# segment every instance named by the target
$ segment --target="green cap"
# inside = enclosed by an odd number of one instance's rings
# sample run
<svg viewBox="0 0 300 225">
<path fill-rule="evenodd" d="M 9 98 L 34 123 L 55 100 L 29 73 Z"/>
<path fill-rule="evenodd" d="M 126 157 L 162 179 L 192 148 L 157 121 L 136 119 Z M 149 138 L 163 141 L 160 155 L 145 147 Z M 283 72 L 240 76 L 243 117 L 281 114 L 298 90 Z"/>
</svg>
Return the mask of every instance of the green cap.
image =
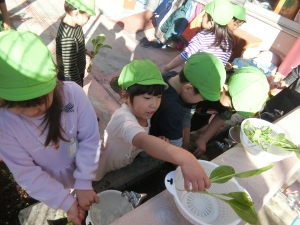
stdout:
<svg viewBox="0 0 300 225">
<path fill-rule="evenodd" d="M 122 70 L 119 78 L 118 81 L 119 86 L 124 90 L 131 86 L 135 84 L 144 85 L 165 85 L 167 88 L 168 86 L 164 81 L 161 74 L 159 69 L 154 63 L 149 60 L 133 60 L 133 61 L 125 66 Z"/>
<path fill-rule="evenodd" d="M 12 101 L 20 101 L 33 99 L 44 95 L 52 91 L 56 85 L 56 68 L 51 55 L 47 47 L 40 38 L 40 37 L 33 33 L 26 31 L 17 31 L 12 30 L 0 32 L 0 38 L 1 42 L 0 49 L 0 98 Z"/>
<path fill-rule="evenodd" d="M 270 88 L 269 84 L 265 75 L 258 68 L 251 66 L 243 67 L 235 72 L 230 79 L 228 85 L 229 93 L 232 99 L 232 103 L 235 110 L 240 114 L 244 116 L 250 116 L 259 111 L 265 102 L 268 98 L 268 95 Z"/>
<path fill-rule="evenodd" d="M 233 17 L 233 5 L 228 1 L 230 0 L 213 0 L 213 1 L 205 5 L 205 11 L 209 14 L 210 14 L 214 21 L 219 24 L 225 26 L 223 25 L 227 25 L 230 22 Z"/>
<path fill-rule="evenodd" d="M 66 0 L 67 4 L 68 3 L 79 10 L 87 13 L 92 16 L 96 15 L 95 10 L 95 0 Z"/>
<path fill-rule="evenodd" d="M 217 58 L 212 54 L 203 52 L 197 53 L 192 55 L 187 61 L 184 67 L 183 71 L 186 78 L 193 86 L 197 88 L 201 95 L 206 99 L 212 101 L 218 101 L 220 98 L 220 93 L 225 82 L 226 78 L 226 72 L 223 64 L 221 60 Z"/>
<path fill-rule="evenodd" d="M 234 14 L 233 16 L 237 19 L 241 21 L 245 21 L 246 23 L 246 11 L 244 7 L 239 5 L 233 5 L 233 10 Z"/>
</svg>

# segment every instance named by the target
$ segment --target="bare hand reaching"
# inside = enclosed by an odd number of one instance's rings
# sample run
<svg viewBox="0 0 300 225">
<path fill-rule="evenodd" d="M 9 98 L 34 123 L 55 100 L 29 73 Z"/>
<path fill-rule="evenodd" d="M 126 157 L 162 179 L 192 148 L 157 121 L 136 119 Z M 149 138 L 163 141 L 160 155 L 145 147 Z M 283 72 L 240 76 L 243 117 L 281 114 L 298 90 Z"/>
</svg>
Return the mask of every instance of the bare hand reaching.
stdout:
<svg viewBox="0 0 300 225">
<path fill-rule="evenodd" d="M 75 190 L 76 196 L 77 197 L 79 206 L 84 210 L 89 210 L 91 205 L 94 203 L 98 203 L 100 202 L 99 198 L 93 190 Z"/>
</svg>

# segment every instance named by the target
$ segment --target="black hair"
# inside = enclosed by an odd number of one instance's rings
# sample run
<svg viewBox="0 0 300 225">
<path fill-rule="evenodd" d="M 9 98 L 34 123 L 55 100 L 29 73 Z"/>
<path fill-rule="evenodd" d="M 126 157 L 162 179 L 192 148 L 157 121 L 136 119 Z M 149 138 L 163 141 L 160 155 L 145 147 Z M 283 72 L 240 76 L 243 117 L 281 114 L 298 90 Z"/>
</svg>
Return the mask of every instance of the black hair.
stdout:
<svg viewBox="0 0 300 225">
<path fill-rule="evenodd" d="M 64 6 L 65 12 L 69 14 L 74 10 L 77 10 L 77 8 L 76 8 L 72 5 L 70 4 L 66 1 L 65 0 Z M 86 12 L 79 10 L 80 13 L 83 14 Z"/>
<path fill-rule="evenodd" d="M 190 83 L 185 76 L 183 69 L 179 72 L 179 79 L 181 84 L 188 83 Z M 195 94 L 199 94 L 200 93 L 198 89 L 191 84 L 193 87 L 194 92 Z"/>
<path fill-rule="evenodd" d="M 214 26 L 210 29 L 209 30 L 201 29 L 200 31 L 204 32 L 204 34 L 209 34 L 211 33 L 215 35 L 215 40 L 211 47 L 219 47 L 225 52 L 233 51 L 232 50 L 233 48 L 236 43 L 236 40 L 234 36 L 232 31 L 229 29 L 227 25 L 221 25 L 215 22 L 214 21 Z M 208 19 L 208 21 L 213 21 L 213 19 L 210 14 L 207 13 Z"/>
<path fill-rule="evenodd" d="M 42 124 L 45 124 L 45 127 L 41 134 L 43 134 L 46 128 L 49 127 L 48 133 L 44 145 L 46 146 L 50 144 L 50 142 L 57 143 L 60 139 L 66 141 L 62 134 L 63 129 L 60 123 L 61 113 L 61 107 L 63 106 L 62 97 L 59 88 L 63 89 L 63 82 L 57 80 L 57 85 L 53 91 L 53 100 L 51 105 L 49 107 L 49 100 L 47 96 L 48 94 L 33 99 L 21 101 L 14 101 L 6 100 L 2 99 L 0 103 L 0 108 L 8 108 L 19 107 L 24 108 L 35 107 L 41 105 L 45 103 L 47 108 Z"/>
<path fill-rule="evenodd" d="M 164 85 L 158 85 L 160 84 L 152 85 L 144 85 L 134 84 L 126 89 L 126 93 L 127 97 L 129 97 L 131 103 L 133 103 L 133 99 L 136 95 L 137 96 L 145 94 L 156 96 L 161 95 L 163 94 L 165 87 Z M 122 94 L 121 95 L 122 97 Z"/>
<path fill-rule="evenodd" d="M 236 22 L 242 23 L 240 22 L 244 23 L 247 21 L 237 19 L 236 17 L 233 17 L 233 21 Z"/>
</svg>

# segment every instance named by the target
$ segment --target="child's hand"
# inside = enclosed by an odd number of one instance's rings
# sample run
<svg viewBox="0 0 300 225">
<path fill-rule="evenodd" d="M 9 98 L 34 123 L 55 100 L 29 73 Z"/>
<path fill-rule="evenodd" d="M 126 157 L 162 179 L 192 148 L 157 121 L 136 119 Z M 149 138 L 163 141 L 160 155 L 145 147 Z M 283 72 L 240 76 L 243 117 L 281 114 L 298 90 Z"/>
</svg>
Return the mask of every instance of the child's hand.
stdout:
<svg viewBox="0 0 300 225">
<path fill-rule="evenodd" d="M 194 154 L 196 158 L 200 157 L 201 155 L 205 153 L 206 149 L 206 142 L 201 139 L 201 136 L 196 142 L 197 146 L 196 150 L 192 153 Z"/>
<path fill-rule="evenodd" d="M 87 50 L 86 49 L 86 53 L 92 60 L 94 57 L 94 56 L 91 51 Z"/>
<path fill-rule="evenodd" d="M 78 205 L 78 201 L 75 201 L 71 207 L 68 211 L 67 213 L 67 217 L 68 221 L 73 223 L 75 225 L 81 225 L 82 220 L 84 217 L 82 219 L 81 213 L 82 215 L 82 211 L 84 216 L 84 211 L 81 210 L 83 209 L 80 209 Z"/>
<path fill-rule="evenodd" d="M 169 143 L 169 139 L 164 136 L 160 136 L 157 138 L 159 138 L 164 141 L 168 143 Z"/>
<path fill-rule="evenodd" d="M 76 196 L 77 197 L 79 206 L 84 210 L 89 210 L 91 205 L 94 203 L 98 203 L 100 202 L 99 198 L 93 190 L 75 190 Z"/>
<path fill-rule="evenodd" d="M 193 157 L 185 157 L 184 162 L 181 166 L 182 173 L 184 178 L 184 184 L 185 190 L 190 191 L 190 182 L 192 185 L 192 190 L 195 192 L 201 192 L 205 189 L 210 188 L 211 184 L 209 178 L 203 168 L 197 160 L 196 158 L 191 155 Z"/>
</svg>

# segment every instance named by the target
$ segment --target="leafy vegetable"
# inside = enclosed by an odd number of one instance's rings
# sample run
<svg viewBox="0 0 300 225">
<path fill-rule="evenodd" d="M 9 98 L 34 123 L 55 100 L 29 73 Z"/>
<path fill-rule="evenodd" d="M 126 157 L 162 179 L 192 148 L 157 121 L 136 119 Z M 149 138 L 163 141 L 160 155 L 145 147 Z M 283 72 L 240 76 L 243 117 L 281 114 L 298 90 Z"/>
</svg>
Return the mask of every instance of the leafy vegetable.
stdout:
<svg viewBox="0 0 300 225">
<path fill-rule="evenodd" d="M 93 54 L 91 55 L 96 55 L 101 48 L 108 48 L 112 49 L 113 48 L 109 45 L 105 45 L 103 44 L 106 39 L 106 36 L 104 34 L 100 34 L 95 38 L 97 39 L 92 39 L 93 49 L 91 53 Z M 87 70 L 89 72 L 91 72 L 92 66 L 92 62 L 91 62 Z"/>
<path fill-rule="evenodd" d="M 270 126 L 255 127 L 251 124 L 249 120 L 245 122 L 244 127 L 244 132 L 245 134 L 251 142 L 255 144 L 265 151 L 267 151 L 269 147 L 273 145 L 283 149 L 287 151 L 294 151 L 299 159 L 300 157 L 300 146 L 295 145 L 294 143 L 289 140 L 285 138 L 285 134 L 284 133 L 274 134 Z"/>
<path fill-rule="evenodd" d="M 216 168 L 211 172 L 210 177 L 211 183 L 224 183 L 231 179 L 232 177 L 245 178 L 258 175 L 274 167 L 274 164 L 269 164 L 271 165 L 262 168 L 246 171 L 239 173 L 235 173 L 235 171 L 232 167 L 224 165 Z"/>
<path fill-rule="evenodd" d="M 218 199 L 230 205 L 230 206 L 237 214 L 240 218 L 250 224 L 257 224 L 258 220 L 256 210 L 255 212 L 254 204 L 251 200 L 249 195 L 245 192 L 241 192 L 219 193 L 211 193 L 206 190 L 202 193 L 209 195 Z M 230 166 L 223 165 L 216 168 L 212 171 L 209 178 L 210 178 L 211 183 L 216 183 L 220 184 L 229 181 L 231 178 L 236 177 L 241 178 L 245 178 L 258 175 L 274 167 L 274 164 L 267 165 L 268 166 L 252 170 L 244 171 L 239 173 L 235 173 L 235 169 Z"/>
</svg>

